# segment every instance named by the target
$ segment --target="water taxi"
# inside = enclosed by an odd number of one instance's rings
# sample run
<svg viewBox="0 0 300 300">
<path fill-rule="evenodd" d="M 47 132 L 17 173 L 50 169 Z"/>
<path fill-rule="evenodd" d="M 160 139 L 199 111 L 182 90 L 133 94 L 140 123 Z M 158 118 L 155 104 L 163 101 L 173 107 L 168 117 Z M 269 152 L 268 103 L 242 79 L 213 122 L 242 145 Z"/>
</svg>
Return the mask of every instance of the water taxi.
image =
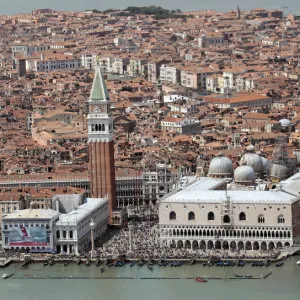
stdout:
<svg viewBox="0 0 300 300">
<path fill-rule="evenodd" d="M 13 276 L 14 274 L 15 273 L 12 273 L 8 274 L 3 274 L 2 277 L 3 279 L 7 279 Z"/>
<path fill-rule="evenodd" d="M 196 277 L 195 280 L 197 282 L 205 283 L 209 281 L 205 278 L 200 277 Z"/>
</svg>

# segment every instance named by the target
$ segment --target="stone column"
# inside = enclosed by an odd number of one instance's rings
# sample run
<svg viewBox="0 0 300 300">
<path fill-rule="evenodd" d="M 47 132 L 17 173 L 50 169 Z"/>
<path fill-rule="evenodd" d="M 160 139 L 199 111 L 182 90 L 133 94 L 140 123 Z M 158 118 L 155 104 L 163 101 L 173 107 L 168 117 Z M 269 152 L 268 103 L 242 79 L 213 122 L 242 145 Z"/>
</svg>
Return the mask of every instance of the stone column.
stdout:
<svg viewBox="0 0 300 300">
<path fill-rule="evenodd" d="M 128 225 L 129 233 L 129 243 L 130 247 L 129 245 L 130 249 L 128 250 L 133 251 L 132 236 L 133 225 Z"/>
<path fill-rule="evenodd" d="M 91 244 L 92 248 L 91 251 L 91 259 L 93 256 L 93 254 L 95 250 L 94 239 L 94 230 L 96 226 L 96 225 L 93 220 L 94 219 L 91 219 L 90 224 L 89 223 L 91 230 Z"/>
</svg>

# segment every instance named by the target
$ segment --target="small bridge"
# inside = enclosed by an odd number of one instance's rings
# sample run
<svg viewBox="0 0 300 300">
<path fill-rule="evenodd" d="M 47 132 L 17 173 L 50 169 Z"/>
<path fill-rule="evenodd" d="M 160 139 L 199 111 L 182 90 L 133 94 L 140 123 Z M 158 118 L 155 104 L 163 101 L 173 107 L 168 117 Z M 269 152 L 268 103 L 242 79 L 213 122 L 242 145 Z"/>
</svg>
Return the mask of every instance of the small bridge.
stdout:
<svg viewBox="0 0 300 300">
<path fill-rule="evenodd" d="M 293 245 L 288 247 L 282 247 L 277 249 L 280 251 L 280 256 L 278 257 L 283 257 L 288 255 L 292 255 L 298 252 L 300 253 L 300 245 L 296 244 Z"/>
</svg>

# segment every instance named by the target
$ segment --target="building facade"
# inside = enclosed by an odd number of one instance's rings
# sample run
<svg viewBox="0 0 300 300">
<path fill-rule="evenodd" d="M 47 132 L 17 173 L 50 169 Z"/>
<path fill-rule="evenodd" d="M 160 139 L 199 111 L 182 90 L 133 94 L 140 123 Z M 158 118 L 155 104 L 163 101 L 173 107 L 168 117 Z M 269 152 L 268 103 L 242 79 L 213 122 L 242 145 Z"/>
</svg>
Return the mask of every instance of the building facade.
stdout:
<svg viewBox="0 0 300 300">
<path fill-rule="evenodd" d="M 163 246 L 170 247 L 194 249 L 211 249 L 270 250 L 299 243 L 300 239 L 300 207 L 299 186 L 300 178 L 298 173 L 297 184 L 294 179 L 281 184 L 283 187 L 270 191 L 248 190 L 215 190 L 216 184 L 219 179 L 202 179 L 179 191 L 163 198 L 160 204 L 159 213 L 160 241 Z"/>
<path fill-rule="evenodd" d="M 60 215 L 59 220 L 55 223 L 54 237 L 55 249 L 57 253 L 77 254 L 77 255 L 91 248 L 91 233 L 90 222 L 92 218 L 95 225 L 94 232 L 94 238 L 95 240 L 102 236 L 107 230 L 109 214 L 108 209 L 108 199 L 94 199 L 88 198 L 86 203 L 81 205 L 77 208 L 69 213 Z"/>
<path fill-rule="evenodd" d="M 24 250 L 47 249 L 53 250 L 54 248 L 53 231 L 55 224 L 59 216 L 59 212 L 49 209 L 35 209 L 33 202 L 28 209 L 16 211 L 4 217 L 2 221 L 2 248 L 8 250 Z"/>
</svg>

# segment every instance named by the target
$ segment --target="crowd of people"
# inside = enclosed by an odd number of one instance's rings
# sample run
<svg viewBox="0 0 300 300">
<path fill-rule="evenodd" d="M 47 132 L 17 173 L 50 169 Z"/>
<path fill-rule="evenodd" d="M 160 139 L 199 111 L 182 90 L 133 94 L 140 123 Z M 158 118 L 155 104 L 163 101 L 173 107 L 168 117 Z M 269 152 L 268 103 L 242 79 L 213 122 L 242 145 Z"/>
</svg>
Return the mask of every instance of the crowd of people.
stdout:
<svg viewBox="0 0 300 300">
<path fill-rule="evenodd" d="M 273 258 L 279 255 L 278 250 L 254 251 L 248 251 L 233 249 L 226 250 L 222 249 L 188 249 L 184 247 L 180 248 L 173 248 L 169 246 L 162 246 L 160 242 L 160 234 L 158 224 L 158 206 L 140 206 L 138 207 L 128 206 L 128 224 L 129 226 L 118 231 L 109 231 L 98 241 L 96 241 L 97 249 L 92 257 L 98 257 L 102 259 L 116 259 L 123 255 L 128 258 L 141 259 L 166 259 L 170 258 L 179 259 L 206 259 L 237 258 Z M 23 258 L 25 253 L 20 253 L 16 251 L 0 251 L 0 258 L 4 259 L 13 258 Z M 36 258 L 45 258 L 48 254 L 30 254 Z M 89 251 L 80 254 L 83 257 L 90 257 L 91 253 Z M 59 258 L 61 254 L 55 255 Z"/>
</svg>

